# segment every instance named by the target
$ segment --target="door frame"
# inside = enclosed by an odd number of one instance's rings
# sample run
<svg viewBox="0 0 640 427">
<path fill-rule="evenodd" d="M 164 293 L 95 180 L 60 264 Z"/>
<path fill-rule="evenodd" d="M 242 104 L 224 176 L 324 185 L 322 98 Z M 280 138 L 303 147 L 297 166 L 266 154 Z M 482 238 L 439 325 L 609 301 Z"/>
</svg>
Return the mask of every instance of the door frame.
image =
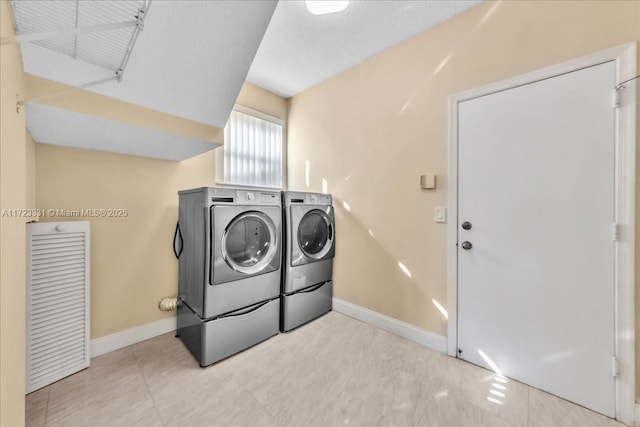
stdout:
<svg viewBox="0 0 640 427">
<path fill-rule="evenodd" d="M 612 109 L 616 100 L 615 93 L 619 92 L 620 96 L 615 118 L 615 183 L 615 216 L 618 226 L 618 236 L 615 246 L 615 334 L 615 353 L 620 367 L 616 383 L 616 419 L 628 425 L 633 425 L 635 416 L 635 322 L 634 299 L 635 269 L 634 259 L 635 243 L 636 113 L 636 88 L 640 81 L 636 81 L 617 91 L 612 87 Z M 449 134 L 448 197 L 449 221 L 447 225 L 447 281 L 448 301 L 447 354 L 457 357 L 458 307 L 458 253 L 457 249 L 458 229 L 458 105 L 462 102 L 575 71 L 614 60 L 618 83 L 636 76 L 636 42 L 631 42 L 538 70 L 450 96 L 449 101 Z"/>
</svg>

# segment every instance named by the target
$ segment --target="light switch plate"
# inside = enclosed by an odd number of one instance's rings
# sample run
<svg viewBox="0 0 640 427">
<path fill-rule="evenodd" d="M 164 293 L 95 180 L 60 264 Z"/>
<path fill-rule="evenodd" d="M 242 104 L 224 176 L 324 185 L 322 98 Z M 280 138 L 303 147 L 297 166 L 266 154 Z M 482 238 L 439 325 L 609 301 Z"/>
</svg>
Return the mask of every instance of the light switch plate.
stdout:
<svg viewBox="0 0 640 427">
<path fill-rule="evenodd" d="M 445 223 L 446 221 L 446 208 L 444 207 L 439 206 L 435 208 L 434 217 L 436 223 Z"/>
</svg>

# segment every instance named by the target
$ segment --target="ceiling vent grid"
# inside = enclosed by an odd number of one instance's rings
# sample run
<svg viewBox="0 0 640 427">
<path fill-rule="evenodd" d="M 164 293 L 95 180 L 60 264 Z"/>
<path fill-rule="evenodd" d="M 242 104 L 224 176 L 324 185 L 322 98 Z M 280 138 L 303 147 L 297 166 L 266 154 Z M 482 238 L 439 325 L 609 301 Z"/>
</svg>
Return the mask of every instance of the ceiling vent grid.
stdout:
<svg viewBox="0 0 640 427">
<path fill-rule="evenodd" d="M 3 44 L 11 42 L 30 42 L 78 60 L 83 61 L 114 72 L 116 76 L 121 77 L 139 33 L 143 27 L 145 18 L 152 0 L 87 1 L 83 0 L 44 0 L 40 1 L 22 0 L 12 0 L 11 4 L 15 21 L 16 33 L 15 40 L 3 40 Z"/>
<path fill-rule="evenodd" d="M 27 299 L 26 392 L 29 393 L 88 367 L 90 359 L 89 298 L 89 221 L 61 222 L 33 223 L 27 224 Z"/>
</svg>

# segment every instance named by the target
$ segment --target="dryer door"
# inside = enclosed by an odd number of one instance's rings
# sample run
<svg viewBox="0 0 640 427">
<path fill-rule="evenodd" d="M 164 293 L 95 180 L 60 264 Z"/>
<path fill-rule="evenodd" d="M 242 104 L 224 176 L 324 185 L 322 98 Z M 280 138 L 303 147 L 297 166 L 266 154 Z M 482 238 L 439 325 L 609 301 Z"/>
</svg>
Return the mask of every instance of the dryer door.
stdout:
<svg viewBox="0 0 640 427">
<path fill-rule="evenodd" d="M 335 239 L 333 207 L 329 206 L 292 206 L 291 209 L 293 230 L 291 235 L 292 245 L 292 266 L 300 265 L 316 261 L 332 258 L 334 255 L 334 237 Z"/>
<path fill-rule="evenodd" d="M 222 283 L 240 279 L 276 270 L 279 266 L 280 262 L 279 236 L 280 232 L 279 224 L 275 223 L 267 208 L 259 210 L 246 210 L 235 207 L 217 206 L 212 210 L 213 216 L 212 257 L 211 261 L 213 268 L 211 276 L 214 284 Z M 274 208 L 274 213 L 278 212 L 279 208 Z"/>
</svg>

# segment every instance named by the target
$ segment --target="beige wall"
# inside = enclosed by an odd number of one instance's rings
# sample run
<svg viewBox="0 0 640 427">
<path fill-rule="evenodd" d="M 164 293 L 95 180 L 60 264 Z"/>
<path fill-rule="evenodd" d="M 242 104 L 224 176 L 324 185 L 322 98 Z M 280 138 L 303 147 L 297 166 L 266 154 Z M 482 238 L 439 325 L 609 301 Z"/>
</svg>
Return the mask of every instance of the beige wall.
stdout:
<svg viewBox="0 0 640 427">
<path fill-rule="evenodd" d="M 160 312 L 156 304 L 162 297 L 176 295 L 177 265 L 171 247 L 177 214 L 177 190 L 208 185 L 214 180 L 214 151 L 180 162 L 165 161 L 117 154 L 36 144 L 36 159 L 37 207 L 41 209 L 128 209 L 127 218 L 81 218 L 91 222 L 91 338 L 95 338 L 171 316 L 176 314 Z M 66 220 L 63 218 L 41 218 L 41 221 Z"/>
<path fill-rule="evenodd" d="M 288 104 L 287 100 L 253 84 L 245 82 L 237 98 L 236 103 L 282 119 L 286 119 L 287 115 Z"/>
<path fill-rule="evenodd" d="M 434 28 L 416 36 L 292 98 L 289 107 L 289 189 L 321 191 L 323 178 L 335 197 L 338 238 L 334 274 L 336 296 L 442 335 L 446 335 L 446 320 L 431 301 L 436 300 L 446 307 L 446 225 L 433 223 L 434 207 L 447 205 L 448 96 L 466 90 L 620 44 L 640 40 L 640 1 L 573 2 L 569 1 L 543 2 L 518 1 L 514 2 L 486 2 Z M 434 191 L 420 191 L 418 177 L 427 171 L 438 174 L 438 188 Z M 310 183 L 305 183 L 306 161 L 310 166 Z M 410 277 L 399 268 L 398 261 L 410 270 Z M 640 291 L 636 299 L 640 308 Z"/>
<path fill-rule="evenodd" d="M 8 217 L 0 215 L 0 426 L 16 426 L 24 424 L 25 360 L 25 300 L 26 230 L 25 223 L 31 218 L 19 217 Z M 33 208 L 34 195 L 33 156 L 33 141 L 26 140 L 24 116 L 24 111 L 16 112 L 16 101 L 24 96 L 23 71 L 20 53 L 17 45 L 2 45 L 0 49 L 0 210 Z M 7 1 L 0 1 L 0 38 L 15 35 Z"/>
<path fill-rule="evenodd" d="M 157 303 L 162 297 L 175 295 L 177 290 L 177 263 L 172 252 L 172 241 L 177 215 L 178 190 L 215 184 L 215 155 L 214 151 L 180 162 L 166 161 L 108 153 L 36 144 L 37 174 L 37 208 L 45 209 L 120 208 L 129 210 L 127 218 L 97 218 L 91 219 L 91 337 L 95 338 L 175 315 L 157 310 Z M 286 100 L 250 84 L 244 85 L 237 102 L 282 118 L 286 117 Z M 105 115 L 112 114 L 111 108 L 99 105 L 93 108 L 106 109 Z M 40 218 L 44 221 L 61 220 L 64 218 Z"/>
</svg>

